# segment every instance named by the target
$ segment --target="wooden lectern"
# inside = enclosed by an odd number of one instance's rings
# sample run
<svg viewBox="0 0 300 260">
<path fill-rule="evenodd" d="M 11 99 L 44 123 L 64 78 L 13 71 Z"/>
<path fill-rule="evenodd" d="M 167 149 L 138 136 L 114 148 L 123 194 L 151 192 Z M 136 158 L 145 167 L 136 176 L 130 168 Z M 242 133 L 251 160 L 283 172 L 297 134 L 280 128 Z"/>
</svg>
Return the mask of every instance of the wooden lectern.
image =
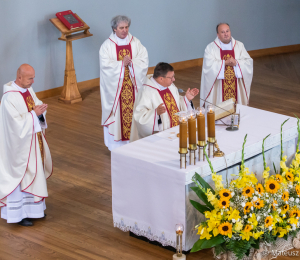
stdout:
<svg viewBox="0 0 300 260">
<path fill-rule="evenodd" d="M 70 30 L 57 18 L 53 18 L 49 20 L 54 24 L 54 25 L 62 34 L 59 40 L 66 41 L 66 62 L 65 69 L 64 82 L 63 89 L 59 101 L 67 104 L 71 104 L 82 101 L 82 98 L 79 92 L 77 84 L 76 75 L 74 67 L 73 55 L 72 46 L 72 41 L 79 39 L 89 37 L 94 35 L 89 32 L 90 27 L 84 22 L 82 20 L 77 14 L 74 14 L 83 22 L 84 26 L 79 28 L 77 28 Z"/>
</svg>

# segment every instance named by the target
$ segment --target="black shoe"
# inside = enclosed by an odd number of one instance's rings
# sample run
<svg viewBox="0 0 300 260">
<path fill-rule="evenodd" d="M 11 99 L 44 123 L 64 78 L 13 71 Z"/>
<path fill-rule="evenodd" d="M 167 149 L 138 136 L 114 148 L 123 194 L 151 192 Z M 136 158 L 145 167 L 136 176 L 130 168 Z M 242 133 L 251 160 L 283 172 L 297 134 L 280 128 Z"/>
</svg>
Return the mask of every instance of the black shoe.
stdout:
<svg viewBox="0 0 300 260">
<path fill-rule="evenodd" d="M 33 226 L 33 223 L 29 220 L 26 218 L 24 219 L 21 220 L 23 221 L 18 222 L 19 225 L 24 226 Z"/>
</svg>

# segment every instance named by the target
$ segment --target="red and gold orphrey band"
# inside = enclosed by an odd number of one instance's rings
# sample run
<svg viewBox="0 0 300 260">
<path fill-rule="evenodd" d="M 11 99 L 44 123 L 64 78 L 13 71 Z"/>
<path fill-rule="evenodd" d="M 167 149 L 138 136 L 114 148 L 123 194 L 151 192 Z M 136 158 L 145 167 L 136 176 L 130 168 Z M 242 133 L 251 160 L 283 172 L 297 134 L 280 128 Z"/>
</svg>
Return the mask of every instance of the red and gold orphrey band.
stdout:
<svg viewBox="0 0 300 260">
<path fill-rule="evenodd" d="M 31 112 L 33 109 L 35 105 L 34 101 L 29 91 L 28 90 L 24 93 L 21 93 L 23 97 L 25 102 L 28 109 L 28 112 Z M 42 162 L 44 166 L 44 152 L 43 145 L 42 136 L 41 132 L 38 132 L 37 135 L 39 143 L 39 146 L 41 154 Z"/>
<path fill-rule="evenodd" d="M 179 112 L 176 102 L 170 90 L 167 87 L 167 89 L 160 91 L 158 91 L 164 103 L 170 118 L 170 127 L 173 127 L 178 125 L 179 123 L 179 117 L 174 114 L 178 112 Z"/>
<path fill-rule="evenodd" d="M 121 125 L 122 141 L 128 141 L 130 138 L 131 127 L 132 121 L 133 108 L 135 99 L 135 96 L 134 87 L 130 78 L 129 69 L 126 65 L 125 69 L 121 92 L 120 95 L 120 107 L 121 121 Z M 118 60 L 122 60 L 126 56 L 132 57 L 131 47 L 130 43 L 129 45 L 120 46 L 116 45 L 117 55 Z"/>
<path fill-rule="evenodd" d="M 231 66 L 225 66 L 224 77 L 224 79 L 222 81 L 222 91 L 223 101 L 233 98 L 236 100 L 237 100 L 237 80 L 235 76 L 234 68 Z M 224 62 L 231 57 L 234 58 L 235 58 L 234 48 L 233 50 L 222 50 L 221 48 L 220 53 L 221 51 L 221 57 Z"/>
</svg>

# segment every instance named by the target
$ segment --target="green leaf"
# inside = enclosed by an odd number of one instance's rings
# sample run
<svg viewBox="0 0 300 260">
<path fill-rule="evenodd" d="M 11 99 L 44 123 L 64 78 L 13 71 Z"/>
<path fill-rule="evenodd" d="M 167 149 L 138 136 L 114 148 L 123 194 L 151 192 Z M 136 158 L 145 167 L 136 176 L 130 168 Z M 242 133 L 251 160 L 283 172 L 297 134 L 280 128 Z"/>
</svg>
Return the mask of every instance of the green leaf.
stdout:
<svg viewBox="0 0 300 260">
<path fill-rule="evenodd" d="M 246 241 L 248 240 L 230 240 L 226 245 L 227 249 L 233 252 L 238 259 L 242 259 L 248 252 L 251 248 L 251 243 L 253 243 L 253 241 L 252 240 Z M 251 239 L 253 239 L 252 237 Z"/>
<path fill-rule="evenodd" d="M 215 192 L 213 188 L 197 173 L 195 173 L 195 176 L 194 174 L 193 179 L 196 179 L 203 187 L 207 192 L 207 189 L 210 189 L 214 195 L 215 193 Z"/>
<path fill-rule="evenodd" d="M 226 248 L 225 250 L 223 246 L 222 245 L 222 244 L 218 245 L 216 245 L 215 248 L 215 252 L 216 256 L 217 256 L 222 253 L 225 253 L 226 252 Z"/>
<path fill-rule="evenodd" d="M 259 246 L 259 241 L 260 243 L 259 239 L 258 239 L 254 241 L 252 245 L 253 248 L 257 249 L 261 248 Z"/>
<path fill-rule="evenodd" d="M 193 200 L 190 200 L 191 203 L 194 207 L 195 208 L 201 213 L 204 215 L 205 213 L 203 212 L 207 211 L 211 211 L 209 208 Z"/>
<path fill-rule="evenodd" d="M 222 235 L 219 234 L 219 235 L 209 240 L 203 239 L 196 242 L 191 250 L 191 252 L 196 252 L 200 250 L 214 247 L 221 244 L 225 242 L 225 241 Z"/>
<path fill-rule="evenodd" d="M 208 202 L 207 195 L 198 187 L 191 187 L 192 190 L 196 193 L 200 200 L 202 200 L 212 211 L 214 208 L 209 201 Z"/>
</svg>

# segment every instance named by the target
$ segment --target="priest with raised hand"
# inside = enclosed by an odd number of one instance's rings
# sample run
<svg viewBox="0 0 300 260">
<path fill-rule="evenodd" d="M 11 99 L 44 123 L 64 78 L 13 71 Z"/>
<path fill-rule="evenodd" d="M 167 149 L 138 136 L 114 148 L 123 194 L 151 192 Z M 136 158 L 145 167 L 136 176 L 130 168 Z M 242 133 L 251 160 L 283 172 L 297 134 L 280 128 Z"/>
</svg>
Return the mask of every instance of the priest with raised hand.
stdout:
<svg viewBox="0 0 300 260">
<path fill-rule="evenodd" d="M 47 105 L 40 101 L 31 87 L 34 81 L 35 75 L 34 69 L 29 64 L 23 64 L 18 68 L 16 80 L 8 83 L 4 85 L 2 98 L 0 108 L 0 196 L 1 218 L 6 219 L 8 223 L 18 223 L 23 226 L 33 226 L 32 219 L 40 218 L 44 218 L 45 203 L 45 199 L 48 195 L 46 181 L 52 173 L 52 161 L 50 151 L 43 131 L 47 126 L 45 115 L 47 107 Z"/>
<path fill-rule="evenodd" d="M 111 26 L 113 31 L 109 38 L 102 45 L 99 52 L 100 60 L 100 87 L 102 110 L 102 124 L 104 131 L 104 142 L 110 151 L 129 142 L 132 120 L 133 109 L 137 94 L 142 85 L 148 70 L 148 54 L 146 49 L 136 37 L 132 36 L 129 32 L 131 21 L 128 17 L 119 15 L 112 19 Z"/>
<path fill-rule="evenodd" d="M 160 62 L 155 67 L 153 76 L 151 75 L 147 76 L 146 81 L 138 95 L 133 114 L 133 120 L 130 141 L 134 141 L 152 134 L 156 131 L 162 131 L 177 126 L 179 123 L 179 117 L 175 114 L 180 111 L 185 111 L 193 109 L 192 99 L 199 93 L 199 90 L 195 88 L 191 90 L 187 89 L 185 96 L 180 96 L 177 88 L 173 83 L 175 80 L 175 75 L 173 67 L 169 63 Z"/>
<path fill-rule="evenodd" d="M 238 104 L 249 105 L 250 91 L 253 74 L 253 61 L 245 49 L 244 44 L 234 39 L 231 35 L 230 26 L 226 23 L 221 23 L 216 26 L 217 36 L 214 42 L 210 43 L 205 50 L 202 69 L 200 92 L 200 101 L 201 107 L 207 101 L 216 105 L 229 99 L 234 98 Z"/>
</svg>

